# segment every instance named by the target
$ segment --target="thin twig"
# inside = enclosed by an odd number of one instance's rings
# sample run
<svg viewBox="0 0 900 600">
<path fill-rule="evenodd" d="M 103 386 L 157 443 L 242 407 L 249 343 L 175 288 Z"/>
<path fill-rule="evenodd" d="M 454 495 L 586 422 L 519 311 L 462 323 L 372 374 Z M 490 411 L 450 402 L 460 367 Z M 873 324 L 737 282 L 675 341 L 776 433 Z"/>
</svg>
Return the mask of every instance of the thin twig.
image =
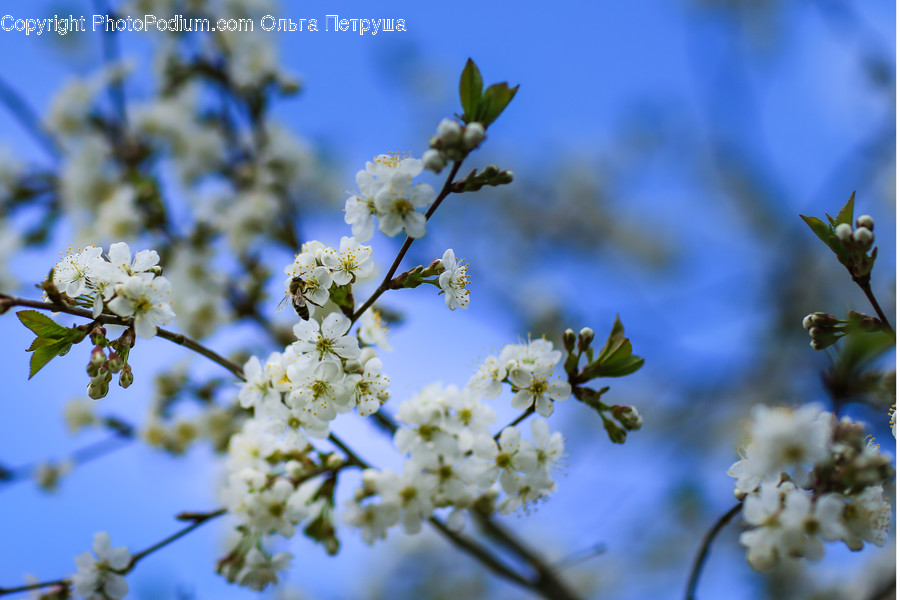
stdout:
<svg viewBox="0 0 900 600">
<path fill-rule="evenodd" d="M 223 508 L 209 513 L 192 513 L 194 522 L 181 530 L 144 550 L 133 555 L 127 567 L 119 573 L 126 574 L 135 568 L 136 564 L 145 557 L 162 548 L 174 542 L 207 522 L 225 514 L 227 509 Z M 53 586 L 64 586 L 68 588 L 71 584 L 70 578 L 31 584 L 14 588 L 0 588 L 0 596 L 18 592 L 26 591 Z"/>
<path fill-rule="evenodd" d="M 402 260 L 415 239 L 408 236 L 394 260 L 392 264 L 378 288 L 373 293 L 360 307 L 351 317 L 351 324 L 356 322 L 381 295 L 390 288 L 390 283 Z M 425 213 L 425 220 L 428 221 L 445 198 L 452 192 L 453 181 L 463 162 L 460 160 L 455 162 L 439 194 L 434 202 Z"/>
<path fill-rule="evenodd" d="M 535 412 L 534 404 L 528 408 L 521 414 L 514 419 L 507 425 L 499 431 L 493 438 L 495 441 L 499 441 L 500 436 L 504 430 L 510 427 L 514 427 L 523 421 Z"/>
<path fill-rule="evenodd" d="M 174 534 L 138 553 L 132 556 L 131 560 L 124 572 L 130 572 L 141 559 L 179 539 L 207 522 L 225 514 L 227 512 L 225 508 L 222 508 L 206 514 L 196 514 L 192 524 L 180 530 Z"/>
<path fill-rule="evenodd" d="M 704 537 L 694 559 L 689 579 L 687 585 L 685 595 L 685 600 L 695 600 L 696 597 L 695 593 L 703 566 L 708 554 L 713 540 L 720 530 L 726 526 L 731 520 L 735 516 L 739 513 L 743 505 L 742 503 L 738 503 L 721 517 L 717 521 Z"/>
<path fill-rule="evenodd" d="M 227 369 L 240 379 L 244 381 L 244 375 L 241 366 L 187 336 L 157 327 L 157 336 L 189 349 L 208 358 Z M 61 312 L 86 318 L 93 319 L 91 311 L 77 307 L 49 302 L 37 301 L 0 294 L 0 315 L 11 307 L 18 306 L 27 307 L 54 312 Z M 112 315 L 104 314 L 94 320 L 102 324 L 110 324 L 128 326 L 132 325 L 132 320 Z"/>
<path fill-rule="evenodd" d="M 578 596 L 570 590 L 560 577 L 557 571 L 543 560 L 539 555 L 519 540 L 508 530 L 488 515 L 484 515 L 476 511 L 472 511 L 480 525 L 487 535 L 505 547 L 520 559 L 530 565 L 537 575 L 530 586 L 546 598 L 553 600 L 577 600 Z"/>
<path fill-rule="evenodd" d="M 880 305 L 875 297 L 871 287 L 870 278 L 867 276 L 861 279 L 854 277 L 853 280 L 860 287 L 875 310 L 882 323 L 887 329 L 891 336 L 896 340 L 896 334 Z"/>
<path fill-rule="evenodd" d="M 431 517 L 428 522 L 450 542 L 480 562 L 490 570 L 500 576 L 527 589 L 533 589 L 532 582 L 517 573 L 494 556 L 483 547 L 469 538 L 452 531 L 441 521 L 435 517 Z"/>
</svg>

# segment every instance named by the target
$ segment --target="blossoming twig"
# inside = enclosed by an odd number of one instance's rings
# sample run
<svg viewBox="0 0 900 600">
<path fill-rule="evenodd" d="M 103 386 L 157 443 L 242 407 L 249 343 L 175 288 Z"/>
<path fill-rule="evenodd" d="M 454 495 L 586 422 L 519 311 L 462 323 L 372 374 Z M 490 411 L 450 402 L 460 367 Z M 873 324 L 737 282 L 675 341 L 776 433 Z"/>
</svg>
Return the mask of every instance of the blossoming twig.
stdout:
<svg viewBox="0 0 900 600">
<path fill-rule="evenodd" d="M 187 348 L 204 356 L 224 367 L 243 380 L 244 376 L 241 366 L 231 361 L 189 337 L 160 328 L 157 328 L 157 336 Z M 18 306 L 27 307 L 54 312 L 62 312 L 86 318 L 93 319 L 91 312 L 85 309 L 56 303 L 32 300 L 0 294 L 0 315 L 11 307 Z M 126 326 L 130 325 L 131 320 L 111 315 L 102 315 L 94 321 L 103 324 L 112 324 Z"/>
<path fill-rule="evenodd" d="M 406 240 L 402 246 L 395 259 L 378 288 L 373 293 L 353 314 L 351 318 L 351 323 L 355 323 L 374 303 L 378 297 L 390 288 L 390 283 L 402 260 L 415 239 L 408 235 Z M 434 202 L 425 213 L 425 221 L 429 220 L 440 204 L 453 190 L 453 180 L 458 172 L 462 164 L 462 160 L 455 161 L 441 190 Z"/>
</svg>

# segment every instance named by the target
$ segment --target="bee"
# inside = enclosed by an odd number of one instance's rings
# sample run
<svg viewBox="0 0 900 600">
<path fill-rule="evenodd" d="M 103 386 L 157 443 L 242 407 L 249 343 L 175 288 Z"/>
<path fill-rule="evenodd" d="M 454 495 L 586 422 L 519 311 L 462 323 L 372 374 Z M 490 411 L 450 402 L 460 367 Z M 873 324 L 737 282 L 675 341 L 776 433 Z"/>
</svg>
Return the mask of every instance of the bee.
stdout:
<svg viewBox="0 0 900 600">
<path fill-rule="evenodd" d="M 284 309 L 289 298 L 293 307 L 298 316 L 304 320 L 309 320 L 310 314 L 308 304 L 312 304 L 316 306 L 321 306 L 305 296 L 307 290 L 306 283 L 301 277 L 293 277 L 290 282 L 289 286 L 289 290 L 281 301 L 276 309 L 276 313 Z"/>
</svg>

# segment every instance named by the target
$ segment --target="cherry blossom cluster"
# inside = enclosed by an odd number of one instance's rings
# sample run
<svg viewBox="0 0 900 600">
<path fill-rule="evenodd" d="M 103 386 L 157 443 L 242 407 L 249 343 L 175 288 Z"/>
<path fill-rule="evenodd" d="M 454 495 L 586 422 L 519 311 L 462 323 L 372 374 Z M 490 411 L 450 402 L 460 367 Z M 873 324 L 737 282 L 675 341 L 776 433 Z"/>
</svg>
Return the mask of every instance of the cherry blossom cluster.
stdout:
<svg viewBox="0 0 900 600">
<path fill-rule="evenodd" d="M 302 288 L 301 292 L 309 314 L 315 314 L 315 307 L 324 307 L 332 295 L 332 285 L 336 291 L 340 286 L 348 289 L 351 284 L 370 276 L 374 271 L 371 246 L 362 246 L 354 237 L 342 237 L 339 249 L 330 248 L 317 241 L 306 242 L 293 262 L 284 269 L 286 274 L 285 289 L 287 294 L 291 295 L 292 282 L 297 279 L 302 280 Z M 352 306 L 352 294 L 339 300 L 342 306 Z"/>
<path fill-rule="evenodd" d="M 168 324 L 175 316 L 172 306 L 171 285 L 168 280 L 160 275 L 159 256 L 155 250 L 143 250 L 132 256 L 128 245 L 124 242 L 112 243 L 104 257 L 102 247 L 90 246 L 78 251 L 71 250 L 58 261 L 53 270 L 52 282 L 59 291 L 80 304 L 91 306 L 95 318 L 106 311 L 124 318 L 133 318 L 135 333 L 144 338 L 155 337 L 157 325 Z"/>
<path fill-rule="evenodd" d="M 557 488 L 550 474 L 564 453 L 562 433 L 551 433 L 545 420 L 535 419 L 531 424 L 531 440 L 523 439 L 517 427 L 507 427 L 494 439 L 488 429 L 496 420 L 494 411 L 484 403 L 479 391 L 470 387 L 461 389 L 433 384 L 399 406 L 397 418 L 402 424 L 395 434 L 394 441 L 398 450 L 409 456 L 401 472 L 370 469 L 363 472 L 363 484 L 347 507 L 344 517 L 346 522 L 360 528 L 363 539 L 370 544 L 385 537 L 389 528 L 401 522 L 405 533 L 414 534 L 420 530 L 423 521 L 431 517 L 436 509 L 448 507 L 452 508 L 446 524 L 454 530 L 464 526 L 464 511 L 486 503 L 492 509 L 501 489 L 506 494 L 496 507 L 502 513 L 509 513 L 545 497 Z"/>
<path fill-rule="evenodd" d="M 489 357 L 465 388 L 432 384 L 398 407 L 397 418 L 401 425 L 394 435 L 395 447 L 408 458 L 401 472 L 370 469 L 363 473 L 363 485 L 349 504 L 344 516 L 346 522 L 360 528 L 363 539 L 369 543 L 385 538 L 389 528 L 401 522 L 405 533 L 416 533 L 437 508 L 452 508 L 447 523 L 450 528 L 459 529 L 464 525 L 464 510 L 473 509 L 510 513 L 539 501 L 557 489 L 551 473 L 563 455 L 564 446 L 561 432 L 551 433 L 546 421 L 537 418 L 531 422 L 531 440 L 523 439 L 519 429 L 510 425 L 493 437 L 489 427 L 497 420 L 494 411 L 483 399 L 499 396 L 503 382 L 510 384 L 514 393 L 512 405 L 525 411 L 537 403 L 539 412 L 550 414 L 553 400 L 566 399 L 568 383 L 547 381 L 562 354 L 544 339 L 506 346 L 501 352 L 502 368 L 497 357 Z M 515 375 L 507 377 L 507 370 Z"/>
<path fill-rule="evenodd" d="M 747 560 L 755 570 L 767 570 L 786 557 L 820 559 L 824 552 L 823 541 L 841 540 L 853 551 L 861 550 L 865 542 L 884 545 L 891 520 L 890 503 L 883 497 L 883 485 L 893 477 L 892 461 L 880 453 L 870 438 L 866 438 L 863 425 L 846 417 L 838 421 L 833 414 L 816 405 L 808 405 L 797 409 L 775 408 L 759 405 L 754 408 L 749 440 L 739 461 L 729 469 L 728 474 L 736 479 L 735 495 L 743 501 L 743 517 L 749 527 L 741 536 L 740 541 L 747 549 Z"/>
<path fill-rule="evenodd" d="M 94 535 L 93 551 L 96 557 L 92 556 L 89 552 L 85 552 L 75 558 L 77 571 L 71 578 L 74 593 L 85 600 L 122 600 L 130 589 L 122 574 L 130 567 L 131 556 L 126 547 L 111 548 L 110 536 L 105 532 L 99 532 Z"/>
<path fill-rule="evenodd" d="M 230 440 L 226 463 L 227 479 L 221 491 L 222 501 L 237 521 L 240 535 L 229 553 L 220 563 L 219 571 L 231 580 L 258 590 L 275 581 L 277 571 L 287 567 L 288 556 L 267 554 L 257 542 L 275 533 L 290 538 L 301 521 L 308 520 L 306 534 L 320 540 L 330 552 L 337 552 L 337 542 L 330 524 L 333 501 L 322 490 L 329 487 L 333 490 L 335 480 L 318 476 L 342 469 L 347 464 L 335 455 L 318 454 L 308 439 L 327 439 L 331 420 L 355 408 L 362 417 L 373 414 L 388 397 L 388 379 L 381 373 L 382 364 L 371 344 L 387 344 L 386 336 L 375 315 L 359 326 L 356 337 L 350 334 L 351 322 L 345 315 L 334 312 L 298 322 L 293 329 L 297 340 L 280 352 L 273 353 L 263 362 L 253 356 L 244 364 L 245 381 L 238 394 L 239 405 L 253 411 L 253 415 Z M 327 248 L 317 247 L 320 256 L 329 256 Z M 370 340 L 360 348 L 361 337 Z"/>
<path fill-rule="evenodd" d="M 572 392 L 571 385 L 566 381 L 551 380 L 555 368 L 562 358 L 562 352 L 554 349 L 552 343 L 545 339 L 536 339 L 523 344 L 513 344 L 505 346 L 497 356 L 488 356 L 483 362 L 471 379 L 467 386 L 480 390 L 486 398 L 496 398 L 501 392 L 503 383 L 509 384 L 513 390 L 512 407 L 521 410 L 532 409 L 544 417 L 548 417 L 554 412 L 554 402 L 566 400 Z"/>
<path fill-rule="evenodd" d="M 357 172 L 356 181 L 360 190 L 359 194 L 350 196 L 345 203 L 345 222 L 351 226 L 353 235 L 360 243 L 371 239 L 374 229 L 374 217 L 378 217 L 379 230 L 386 235 L 392 237 L 403 231 L 411 238 L 420 238 L 426 234 L 426 216 L 418 209 L 426 209 L 435 198 L 433 187 L 423 183 L 413 184 L 412 180 L 423 172 L 422 160 L 393 154 L 382 154 L 367 162 L 365 169 Z"/>
</svg>

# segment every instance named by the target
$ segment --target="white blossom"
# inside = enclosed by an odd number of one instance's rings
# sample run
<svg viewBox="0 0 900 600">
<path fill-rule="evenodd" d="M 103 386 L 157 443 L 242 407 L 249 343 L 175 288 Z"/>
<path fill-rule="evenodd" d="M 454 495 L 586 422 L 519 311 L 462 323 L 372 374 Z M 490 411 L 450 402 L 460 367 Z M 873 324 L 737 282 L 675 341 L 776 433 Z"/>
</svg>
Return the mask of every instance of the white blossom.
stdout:
<svg viewBox="0 0 900 600">
<path fill-rule="evenodd" d="M 468 265 L 456 260 L 455 255 L 452 249 L 447 249 L 441 260 L 444 270 L 439 277 L 439 285 L 445 296 L 445 301 L 450 311 L 459 308 L 468 309 L 469 299 L 469 291 L 467 287 L 471 278 L 467 275 Z"/>
</svg>

